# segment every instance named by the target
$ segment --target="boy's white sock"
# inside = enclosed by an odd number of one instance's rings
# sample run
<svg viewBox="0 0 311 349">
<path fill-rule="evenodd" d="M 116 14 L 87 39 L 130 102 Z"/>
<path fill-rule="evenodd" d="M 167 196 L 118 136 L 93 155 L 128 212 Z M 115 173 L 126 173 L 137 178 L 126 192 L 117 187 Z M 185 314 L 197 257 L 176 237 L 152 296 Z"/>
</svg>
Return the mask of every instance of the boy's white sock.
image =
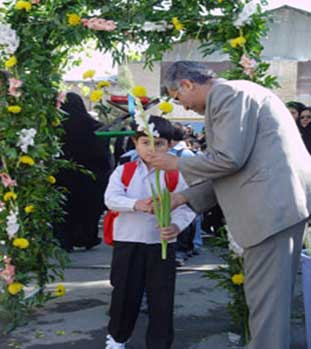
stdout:
<svg viewBox="0 0 311 349">
<path fill-rule="evenodd" d="M 110 334 L 108 334 L 106 340 L 106 349 L 125 349 L 125 344 L 127 343 L 124 343 L 116 342 Z"/>
</svg>

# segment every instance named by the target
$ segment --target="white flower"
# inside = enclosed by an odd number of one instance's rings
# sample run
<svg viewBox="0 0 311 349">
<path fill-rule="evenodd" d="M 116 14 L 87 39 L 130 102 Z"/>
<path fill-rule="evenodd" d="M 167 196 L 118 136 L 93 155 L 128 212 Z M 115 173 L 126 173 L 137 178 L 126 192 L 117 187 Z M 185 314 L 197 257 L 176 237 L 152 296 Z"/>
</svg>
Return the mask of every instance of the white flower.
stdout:
<svg viewBox="0 0 311 349">
<path fill-rule="evenodd" d="M 238 28 L 242 26 L 246 23 L 250 21 L 250 17 L 257 11 L 257 6 L 256 1 L 251 1 L 245 5 L 242 11 L 238 16 L 238 18 L 232 23 Z"/>
<path fill-rule="evenodd" d="M 16 134 L 19 135 L 19 139 L 17 145 L 18 146 L 19 146 L 24 153 L 27 153 L 28 151 L 28 147 L 34 145 L 34 138 L 37 132 L 36 129 L 32 128 L 30 129 L 23 129 L 19 132 Z"/>
<path fill-rule="evenodd" d="M 155 129 L 155 125 L 156 124 L 152 123 L 147 124 L 149 125 L 149 130 L 150 134 L 151 134 L 155 137 L 160 137 L 160 136 L 159 132 Z"/>
<path fill-rule="evenodd" d="M 10 24 L 0 23 L 0 46 L 4 46 L 4 47 L 9 55 L 14 54 L 14 53 L 17 49 L 19 45 L 20 40 L 16 33 L 16 31 L 12 29 Z"/>
<path fill-rule="evenodd" d="M 145 22 L 142 28 L 142 30 L 147 31 L 145 32 L 152 31 L 162 32 L 165 31 L 167 28 L 167 22 L 164 20 L 156 23 L 154 22 Z"/>
<path fill-rule="evenodd" d="M 10 210 L 10 212 L 6 219 L 7 220 L 6 231 L 8 235 L 9 239 L 12 239 L 19 229 L 20 226 L 19 225 L 17 221 L 18 212 L 16 211 Z"/>
<path fill-rule="evenodd" d="M 135 111 L 135 115 L 134 117 L 135 121 L 138 126 L 137 130 L 141 132 L 145 130 L 146 126 L 147 123 L 148 125 L 149 116 L 145 114 L 146 115 L 144 115 L 137 110 Z"/>
<path fill-rule="evenodd" d="M 228 228 L 229 227 L 226 227 L 227 233 L 229 244 L 229 250 L 230 250 L 235 254 L 240 257 L 242 257 L 244 253 L 244 249 L 235 241 L 231 233 Z"/>
</svg>

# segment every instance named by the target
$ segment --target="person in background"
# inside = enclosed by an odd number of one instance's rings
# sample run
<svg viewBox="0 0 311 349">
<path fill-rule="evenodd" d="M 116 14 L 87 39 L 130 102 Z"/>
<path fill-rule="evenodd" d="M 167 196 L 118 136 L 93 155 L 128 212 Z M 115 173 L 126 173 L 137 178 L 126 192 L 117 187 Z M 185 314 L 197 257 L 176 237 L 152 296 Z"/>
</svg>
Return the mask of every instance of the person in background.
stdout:
<svg viewBox="0 0 311 349">
<path fill-rule="evenodd" d="M 119 212 L 119 214 L 114 222 L 114 244 L 111 268 L 111 283 L 113 287 L 111 300 L 106 349 L 123 349 L 130 338 L 136 323 L 144 290 L 147 292 L 149 322 L 146 337 L 146 349 L 170 349 L 173 343 L 174 331 L 173 319 L 175 284 L 176 273 L 175 268 L 175 251 L 174 244 L 176 237 L 194 218 L 195 214 L 185 205 L 171 212 L 171 225 L 167 228 L 159 229 L 155 215 L 151 214 L 151 182 L 155 186 L 156 177 L 154 168 L 149 164 L 149 158 L 153 150 L 149 139 L 144 132 L 138 131 L 133 139 L 139 157 L 135 171 L 129 184 L 126 189 L 122 181 L 124 165 L 118 166 L 111 175 L 105 195 L 105 204 L 112 210 Z M 153 123 L 159 137 L 155 137 L 155 153 L 162 155 L 168 151 L 173 134 L 173 130 L 170 122 L 162 117 L 150 116 L 149 123 Z M 165 260 L 161 259 L 161 238 L 168 241 L 167 257 Z M 178 191 L 187 187 L 181 175 L 174 191 Z M 164 172 L 160 171 L 161 188 L 165 187 Z"/>
<path fill-rule="evenodd" d="M 298 127 L 302 137 L 304 143 L 310 155 L 311 153 L 311 107 L 306 107 L 301 110 L 300 115 L 297 122 Z"/>
<path fill-rule="evenodd" d="M 88 249 L 99 244 L 101 240 L 98 236 L 98 223 L 101 215 L 104 209 L 104 192 L 107 185 L 109 176 L 112 170 L 112 157 L 109 148 L 109 139 L 96 136 L 94 132 L 97 128 L 102 127 L 101 123 L 93 119 L 88 113 L 81 97 L 77 93 L 67 92 L 65 102 L 61 104 L 60 111 L 65 115 L 65 121 L 63 122 L 64 134 L 61 140 L 63 144 L 62 149 L 63 154 L 62 158 L 72 161 L 93 173 L 93 177 L 78 170 L 68 169 L 61 169 L 57 176 L 57 183 L 61 186 L 67 188 L 66 201 L 64 205 L 65 219 L 63 223 L 56 227 L 56 235 L 60 240 L 62 247 L 68 251 L 72 251 L 74 246 L 81 247 Z"/>
<path fill-rule="evenodd" d="M 296 122 L 297 122 L 299 117 L 302 110 L 306 106 L 303 103 L 294 101 L 289 101 L 291 102 L 287 102 L 286 105 L 291 114 Z"/>
<path fill-rule="evenodd" d="M 188 124 L 184 126 L 184 130 L 185 138 L 187 138 L 194 137 L 194 133 L 193 128 L 191 124 Z"/>
<path fill-rule="evenodd" d="M 179 267 L 184 265 L 188 257 L 192 255 L 193 245 L 193 241 L 195 234 L 195 224 L 194 222 L 186 228 L 178 235 L 176 245 L 176 266 Z M 171 142 L 171 147 L 169 153 L 170 153 L 178 157 L 182 157 L 186 158 L 190 157 L 194 157 L 195 155 L 188 147 L 185 140 L 185 129 L 184 125 L 176 121 L 173 125 L 174 130 L 173 134 L 173 138 Z"/>
</svg>

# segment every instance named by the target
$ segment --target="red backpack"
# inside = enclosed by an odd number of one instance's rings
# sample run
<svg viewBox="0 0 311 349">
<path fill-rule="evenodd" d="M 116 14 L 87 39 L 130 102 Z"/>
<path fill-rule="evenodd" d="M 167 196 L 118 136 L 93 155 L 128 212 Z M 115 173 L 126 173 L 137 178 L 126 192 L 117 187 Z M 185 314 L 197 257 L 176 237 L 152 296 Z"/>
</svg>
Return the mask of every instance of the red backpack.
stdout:
<svg viewBox="0 0 311 349">
<path fill-rule="evenodd" d="M 113 226 L 115 218 L 119 215 L 119 212 L 110 210 L 109 209 L 103 219 L 103 230 L 104 242 L 109 245 L 113 245 Z M 124 164 L 121 180 L 125 187 L 126 191 L 138 165 L 138 161 L 131 161 L 133 162 L 128 162 Z M 178 183 L 179 172 L 176 170 L 171 171 L 165 171 L 165 182 L 167 187 L 170 192 L 174 191 Z"/>
</svg>

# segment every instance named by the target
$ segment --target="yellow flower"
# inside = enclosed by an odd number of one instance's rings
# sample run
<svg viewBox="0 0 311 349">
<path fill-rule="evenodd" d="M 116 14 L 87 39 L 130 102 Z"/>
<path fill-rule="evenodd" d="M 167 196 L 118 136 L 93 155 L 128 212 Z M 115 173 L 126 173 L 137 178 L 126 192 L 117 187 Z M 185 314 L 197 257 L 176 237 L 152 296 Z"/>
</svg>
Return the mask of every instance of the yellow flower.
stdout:
<svg viewBox="0 0 311 349">
<path fill-rule="evenodd" d="M 11 56 L 5 63 L 5 67 L 7 68 L 11 68 L 15 66 L 17 64 L 17 60 L 16 56 Z"/>
<path fill-rule="evenodd" d="M 237 285 L 241 285 L 245 282 L 244 281 L 245 278 L 243 273 L 238 273 L 240 274 L 234 274 L 231 279 L 233 283 L 233 284 Z"/>
<path fill-rule="evenodd" d="M 75 26 L 79 25 L 81 21 L 81 17 L 78 15 L 74 13 L 69 13 L 71 14 L 67 14 L 68 20 L 68 24 L 71 26 Z"/>
<path fill-rule="evenodd" d="M 235 38 L 230 41 L 230 45 L 234 48 L 238 47 L 236 46 L 241 46 L 241 47 L 245 45 L 246 41 L 246 38 L 244 36 L 240 36 L 236 38 Z"/>
<path fill-rule="evenodd" d="M 105 87 L 110 87 L 111 85 L 112 84 L 108 81 L 104 80 L 99 82 L 98 82 L 96 87 L 99 89 Z"/>
<path fill-rule="evenodd" d="M 173 105 L 170 103 L 166 101 L 164 101 L 160 103 L 159 108 L 163 113 L 169 113 L 173 111 Z"/>
<path fill-rule="evenodd" d="M 27 205 L 24 209 L 25 213 L 31 213 L 35 211 L 35 207 L 32 205 Z"/>
<path fill-rule="evenodd" d="M 17 194 L 11 191 L 7 192 L 6 192 L 3 197 L 3 200 L 7 202 L 8 201 L 12 199 L 12 200 L 16 200 L 17 196 Z"/>
<path fill-rule="evenodd" d="M 65 295 L 66 291 L 65 287 L 64 286 L 60 284 L 61 285 L 57 285 L 54 291 L 55 296 L 60 297 Z"/>
<path fill-rule="evenodd" d="M 179 21 L 178 17 L 173 17 L 172 20 L 172 24 L 173 24 L 175 29 L 178 31 L 180 31 L 184 29 L 184 25 Z"/>
<path fill-rule="evenodd" d="M 8 286 L 8 291 L 11 295 L 15 295 L 22 291 L 22 290 L 24 286 L 24 285 L 18 282 L 14 282 L 9 285 Z"/>
<path fill-rule="evenodd" d="M 51 175 L 47 177 L 48 182 L 52 183 L 50 184 L 55 184 L 56 182 L 56 178 L 53 176 Z"/>
<path fill-rule="evenodd" d="M 89 70 L 88 70 L 84 72 L 82 78 L 83 76 L 83 80 L 84 79 L 91 78 L 89 79 L 93 78 L 96 72 L 95 70 L 91 69 Z"/>
<path fill-rule="evenodd" d="M 51 124 L 52 124 L 53 127 L 55 127 L 59 126 L 61 122 L 59 118 L 55 117 L 57 118 L 54 118 L 54 119 Z"/>
<path fill-rule="evenodd" d="M 32 157 L 31 157 L 27 155 L 24 155 L 20 157 L 19 161 L 24 164 L 26 164 L 30 166 L 32 166 L 36 163 L 35 162 Z"/>
<path fill-rule="evenodd" d="M 13 246 L 21 249 L 25 249 L 29 247 L 29 241 L 27 239 L 23 238 L 15 238 L 13 241 Z"/>
<path fill-rule="evenodd" d="M 92 91 L 89 97 L 92 102 L 94 103 L 99 102 L 102 98 L 104 94 L 102 90 L 97 89 Z"/>
<path fill-rule="evenodd" d="M 30 11 L 32 7 L 32 4 L 30 2 L 26 1 L 17 1 L 16 6 L 15 4 L 15 9 L 20 10 Z"/>
<path fill-rule="evenodd" d="M 8 106 L 7 108 L 8 112 L 15 114 L 17 114 L 21 112 L 22 108 L 20 106 L 16 105 L 11 105 L 13 106 Z"/>
<path fill-rule="evenodd" d="M 147 89 L 143 86 L 139 85 L 137 85 L 132 88 L 132 92 L 135 97 L 145 97 L 147 94 Z"/>
</svg>

